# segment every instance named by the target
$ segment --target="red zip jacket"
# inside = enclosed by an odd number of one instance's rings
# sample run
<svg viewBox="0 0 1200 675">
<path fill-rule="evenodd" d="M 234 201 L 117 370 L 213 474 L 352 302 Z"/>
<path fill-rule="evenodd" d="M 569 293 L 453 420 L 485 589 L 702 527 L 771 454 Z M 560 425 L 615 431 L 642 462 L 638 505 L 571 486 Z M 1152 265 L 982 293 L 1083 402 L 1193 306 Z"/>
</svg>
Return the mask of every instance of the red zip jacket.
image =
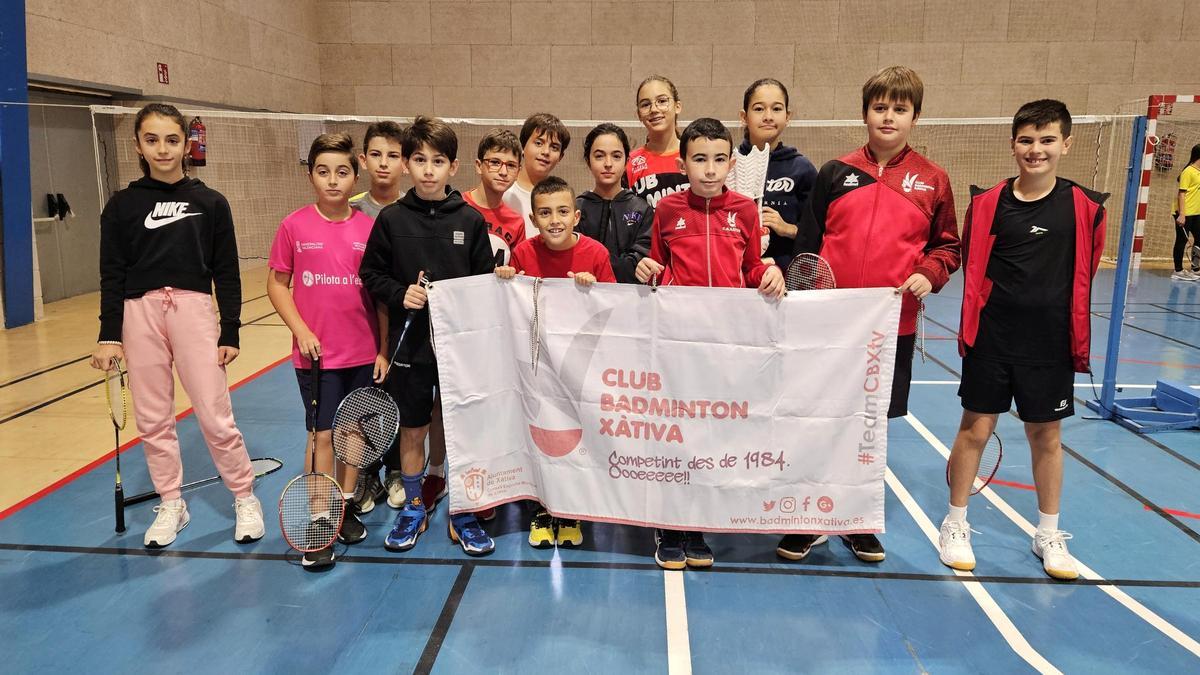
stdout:
<svg viewBox="0 0 1200 675">
<path fill-rule="evenodd" d="M 710 198 L 699 197 L 690 189 L 663 196 L 657 203 L 649 257 L 666 266 L 659 281 L 660 285 L 727 287 L 757 287 L 768 267 L 759 258 L 761 236 L 758 225 L 758 210 L 754 201 L 724 188 L 720 195 Z"/>
<path fill-rule="evenodd" d="M 818 253 L 830 263 L 838 288 L 897 287 L 916 271 L 928 278 L 937 293 L 959 267 L 960 248 L 951 183 L 943 169 L 908 147 L 884 166 L 880 166 L 866 146 L 822 166 L 800 221 L 794 253 Z M 918 302 L 907 292 L 903 298 L 899 335 L 915 334 Z"/>
<path fill-rule="evenodd" d="M 1104 249 L 1106 214 L 1103 203 L 1110 195 L 1089 190 L 1072 182 L 1076 230 L 1069 327 L 1071 355 L 1075 372 L 1090 373 L 1090 307 L 1091 285 Z M 965 218 L 963 237 L 964 285 L 961 319 L 958 342 L 960 356 L 965 355 L 967 349 L 975 344 L 981 313 L 989 298 L 993 284 L 986 273 L 995 237 L 991 232 L 1001 192 L 1010 179 L 986 190 L 972 186 L 971 199 Z"/>
</svg>

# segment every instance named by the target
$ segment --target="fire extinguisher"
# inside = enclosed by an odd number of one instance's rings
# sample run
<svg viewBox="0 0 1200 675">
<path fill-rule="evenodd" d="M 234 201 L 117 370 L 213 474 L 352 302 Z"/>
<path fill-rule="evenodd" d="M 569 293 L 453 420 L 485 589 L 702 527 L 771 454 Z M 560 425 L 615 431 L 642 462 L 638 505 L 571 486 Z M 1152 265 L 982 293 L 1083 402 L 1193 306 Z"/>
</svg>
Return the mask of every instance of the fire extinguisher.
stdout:
<svg viewBox="0 0 1200 675">
<path fill-rule="evenodd" d="M 192 166 L 206 166 L 206 129 L 199 117 L 194 117 L 189 124 L 188 138 L 190 143 L 189 152 L 189 164 Z"/>
</svg>

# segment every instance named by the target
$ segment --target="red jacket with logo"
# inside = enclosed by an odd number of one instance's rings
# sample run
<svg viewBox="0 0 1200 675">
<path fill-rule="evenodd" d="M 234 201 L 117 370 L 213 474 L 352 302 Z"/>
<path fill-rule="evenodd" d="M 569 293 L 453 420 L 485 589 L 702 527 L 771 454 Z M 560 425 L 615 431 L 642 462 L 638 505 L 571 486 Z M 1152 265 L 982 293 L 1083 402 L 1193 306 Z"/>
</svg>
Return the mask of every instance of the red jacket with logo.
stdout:
<svg viewBox="0 0 1200 675">
<path fill-rule="evenodd" d="M 1075 209 L 1075 251 L 1071 263 L 1073 267 L 1069 329 L 1071 354 L 1074 370 L 1081 373 L 1090 372 L 1090 308 L 1091 284 L 1104 249 L 1106 215 L 1103 203 L 1109 195 L 1092 191 L 1073 183 L 1071 187 Z M 1001 193 L 1011 178 L 987 190 L 971 186 L 971 199 L 965 218 L 963 237 L 964 286 L 961 319 L 958 341 L 960 356 L 976 343 L 981 313 L 989 298 L 993 285 L 986 273 L 995 237 L 992 233 L 995 216 Z"/>
<path fill-rule="evenodd" d="M 929 279 L 935 292 L 941 289 L 960 264 L 959 240 L 953 197 L 946 171 L 908 147 L 884 166 L 878 165 L 869 149 L 865 146 L 838 159 L 829 161 L 821 168 L 799 225 L 794 252 L 818 253 L 830 263 L 838 288 L 898 287 L 913 273 L 919 272 Z M 907 292 L 903 298 L 899 335 L 915 333 L 918 302 Z"/>
<path fill-rule="evenodd" d="M 660 285 L 727 287 L 757 287 L 768 267 L 759 258 L 761 236 L 758 225 L 758 210 L 754 201 L 725 188 L 720 195 L 710 198 L 700 197 L 689 189 L 664 196 L 657 203 L 649 257 L 667 267 L 659 281 Z"/>
</svg>

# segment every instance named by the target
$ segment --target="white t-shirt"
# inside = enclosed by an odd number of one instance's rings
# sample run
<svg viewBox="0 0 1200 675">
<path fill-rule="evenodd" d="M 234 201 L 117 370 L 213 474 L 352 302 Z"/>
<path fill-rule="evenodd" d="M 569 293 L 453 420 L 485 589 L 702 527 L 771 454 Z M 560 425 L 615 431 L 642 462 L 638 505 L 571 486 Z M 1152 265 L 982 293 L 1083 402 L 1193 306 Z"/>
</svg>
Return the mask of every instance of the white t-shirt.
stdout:
<svg viewBox="0 0 1200 675">
<path fill-rule="evenodd" d="M 533 224 L 531 218 L 532 209 L 531 190 L 527 190 L 515 183 L 506 191 L 502 198 L 502 203 L 522 215 L 525 223 L 526 233 L 526 238 L 531 239 L 538 235 L 538 230 Z"/>
</svg>

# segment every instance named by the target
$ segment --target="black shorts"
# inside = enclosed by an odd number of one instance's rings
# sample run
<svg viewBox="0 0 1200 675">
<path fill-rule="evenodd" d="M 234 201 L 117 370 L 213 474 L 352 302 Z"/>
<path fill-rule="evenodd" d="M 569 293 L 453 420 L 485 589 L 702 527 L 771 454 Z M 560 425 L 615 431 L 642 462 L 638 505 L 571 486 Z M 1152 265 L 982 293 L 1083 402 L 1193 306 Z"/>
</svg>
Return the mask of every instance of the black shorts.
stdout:
<svg viewBox="0 0 1200 675">
<path fill-rule="evenodd" d="M 321 431 L 330 430 L 337 407 L 349 392 L 360 387 L 370 386 L 372 382 L 373 364 L 352 367 L 322 370 L 320 375 L 319 396 L 319 409 L 316 415 L 316 430 Z M 306 429 L 312 430 L 311 422 L 313 413 L 311 403 L 311 371 L 307 369 L 296 369 L 297 380 L 305 409 Z"/>
<path fill-rule="evenodd" d="M 888 412 L 888 418 L 904 417 L 908 412 L 908 402 L 912 376 L 912 371 L 916 334 L 898 336 L 896 346 L 896 358 L 892 383 L 891 400 Z"/>
<path fill-rule="evenodd" d="M 396 364 L 387 380 L 386 389 L 396 402 L 399 413 L 399 425 L 405 428 L 417 428 L 425 426 L 430 423 L 438 386 L 438 376 L 436 364 Z"/>
<path fill-rule="evenodd" d="M 958 392 L 965 410 L 983 414 L 999 414 L 1007 412 L 1015 398 L 1018 415 L 1022 421 L 1033 423 L 1053 422 L 1074 415 L 1074 372 L 1071 364 L 1049 365 L 1033 365 L 1015 364 L 975 357 L 969 353 L 963 359 L 962 378 Z"/>
</svg>

